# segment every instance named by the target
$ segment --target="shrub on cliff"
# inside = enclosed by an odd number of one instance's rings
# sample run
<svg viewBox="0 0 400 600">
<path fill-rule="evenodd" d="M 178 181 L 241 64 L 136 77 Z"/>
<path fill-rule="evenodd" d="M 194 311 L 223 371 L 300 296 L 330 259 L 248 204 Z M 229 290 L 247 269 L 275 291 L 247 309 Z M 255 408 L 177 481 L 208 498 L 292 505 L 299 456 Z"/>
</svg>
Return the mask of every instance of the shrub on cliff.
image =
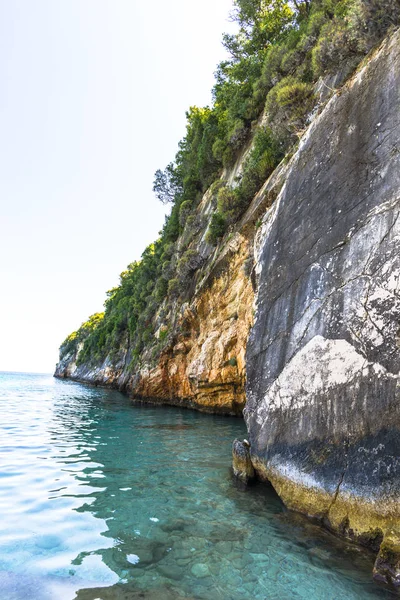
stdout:
<svg viewBox="0 0 400 600">
<path fill-rule="evenodd" d="M 333 19 L 324 25 L 322 29 L 317 43 L 312 52 L 312 64 L 315 77 L 338 68 L 347 59 L 351 56 L 355 57 L 359 56 L 359 40 L 354 29 L 350 25 L 349 20 L 341 16 Z"/>
<path fill-rule="evenodd" d="M 91 315 L 87 321 L 81 324 L 80 328 L 76 331 L 67 336 L 67 337 L 61 345 L 60 348 L 60 359 L 61 359 L 71 353 L 76 352 L 79 344 L 85 341 L 87 337 L 95 331 L 104 318 L 104 313 L 96 313 Z"/>
<path fill-rule="evenodd" d="M 367 48 L 362 48 L 368 50 L 370 45 L 375 43 L 384 36 L 388 29 L 399 25 L 400 21 L 400 4 L 399 0 L 358 0 L 355 4 L 355 10 L 352 16 L 353 25 L 356 26 L 358 31 L 364 31 L 364 35 L 369 41 Z"/>
<path fill-rule="evenodd" d="M 244 213 L 253 197 L 263 182 L 274 169 L 283 157 L 283 153 L 269 128 L 263 127 L 258 130 L 254 137 L 251 150 L 244 164 L 240 182 L 235 188 L 220 184 L 217 194 L 217 209 L 212 216 L 206 240 L 214 244 L 223 236 L 229 226 L 233 225 Z"/>
<path fill-rule="evenodd" d="M 390 28 L 400 24 L 400 0 L 346 0 L 331 2 L 325 1 L 319 2 L 328 15 L 312 50 L 312 62 L 314 77 L 336 69 L 341 66 L 344 61 L 353 59 L 354 65 L 385 35 Z"/>
<path fill-rule="evenodd" d="M 177 264 L 177 272 L 181 281 L 186 279 L 189 276 L 202 264 L 203 260 L 201 256 L 198 251 L 192 248 L 188 248 L 182 255 Z"/>
<path fill-rule="evenodd" d="M 313 95 L 313 87 L 309 84 L 293 79 L 289 81 L 285 80 L 281 84 L 277 90 L 276 99 L 278 105 L 282 108 L 287 108 L 291 114 L 297 115 L 299 114 L 303 115 L 308 109 L 303 107 L 310 103 L 310 99 Z"/>
<path fill-rule="evenodd" d="M 161 303 L 165 298 L 167 294 L 168 290 L 168 280 L 163 277 L 159 277 L 157 280 L 153 293 L 155 299 L 157 303 Z"/>
<path fill-rule="evenodd" d="M 270 128 L 270 135 L 275 141 L 275 149 L 279 144 L 281 153 L 285 153 L 291 144 L 296 140 L 297 134 L 301 133 L 306 125 L 307 116 L 311 111 L 316 101 L 313 91 L 313 86 L 309 83 L 303 82 L 292 76 L 287 76 L 274 86 L 267 96 L 265 108 Z"/>
<path fill-rule="evenodd" d="M 222 237 L 226 231 L 227 225 L 226 221 L 223 215 L 219 211 L 215 211 L 212 215 L 206 237 L 207 242 L 213 245 L 217 243 L 218 239 Z"/>
<path fill-rule="evenodd" d="M 241 203 L 246 207 L 263 182 L 272 172 L 283 157 L 284 151 L 279 140 L 274 137 L 272 130 L 268 127 L 264 127 L 259 129 L 254 137 L 253 146 L 244 164 L 242 176 L 237 192 L 241 200 Z"/>
<path fill-rule="evenodd" d="M 179 222 L 181 227 L 184 227 L 188 217 L 190 215 L 192 207 L 192 203 L 190 200 L 186 200 L 180 205 L 179 216 Z"/>
<path fill-rule="evenodd" d="M 78 331 L 74 331 L 69 335 L 67 337 L 61 345 L 59 349 L 60 353 L 60 359 L 61 359 L 73 352 L 77 349 L 78 339 Z"/>
<path fill-rule="evenodd" d="M 223 215 L 225 221 L 227 225 L 229 225 L 235 222 L 238 216 L 240 210 L 240 200 L 237 195 L 236 191 L 228 186 L 224 186 L 218 191 L 217 200 L 217 206 L 219 214 Z"/>
<path fill-rule="evenodd" d="M 169 281 L 168 286 L 168 294 L 171 298 L 175 299 L 179 296 L 181 289 L 180 281 L 178 278 L 174 278 Z"/>
</svg>

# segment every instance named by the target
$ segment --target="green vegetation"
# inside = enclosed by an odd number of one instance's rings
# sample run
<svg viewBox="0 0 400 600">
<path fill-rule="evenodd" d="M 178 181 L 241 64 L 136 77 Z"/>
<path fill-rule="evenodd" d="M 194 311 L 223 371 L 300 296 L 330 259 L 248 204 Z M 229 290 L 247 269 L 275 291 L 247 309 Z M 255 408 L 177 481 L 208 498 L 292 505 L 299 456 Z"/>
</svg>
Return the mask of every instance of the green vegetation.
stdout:
<svg viewBox="0 0 400 600">
<path fill-rule="evenodd" d="M 210 244 L 216 244 L 219 238 L 223 236 L 225 232 L 227 227 L 227 223 L 224 217 L 220 211 L 216 211 L 212 214 L 206 238 Z"/>
<path fill-rule="evenodd" d="M 78 345 L 84 341 L 96 328 L 98 324 L 102 321 L 104 317 L 104 313 L 95 313 L 85 322 L 81 326 L 78 331 L 73 332 L 65 339 L 60 348 L 60 356 L 66 356 L 75 351 Z"/>
<path fill-rule="evenodd" d="M 346 76 L 391 27 L 400 24 L 400 5 L 398 0 L 235 0 L 232 16 L 238 27 L 236 35 L 223 35 L 223 43 L 229 53 L 229 59 L 217 66 L 212 107 L 191 107 L 187 114 L 187 129 L 174 160 L 163 170 L 156 170 L 153 189 L 159 201 L 173 205 L 158 239 L 144 251 L 141 261 L 130 264 L 120 277 L 120 285 L 108 292 L 104 314 L 93 316 L 65 340 L 60 349 L 61 357 L 77 349 L 78 343 L 83 342 L 78 363 L 96 363 L 108 356 L 117 363 L 121 347 L 130 349 L 129 363 L 133 368 L 144 347 L 151 346 L 160 352 L 171 336 L 163 333 L 156 340 L 155 332 L 162 324 L 172 331 L 170 315 L 176 312 L 176 301 L 183 302 L 192 294 L 194 276 L 204 260 L 198 250 L 200 237 L 208 224 L 206 243 L 216 245 L 245 212 L 251 200 L 280 161 L 291 151 L 307 124 L 307 120 L 316 103 L 314 88 L 319 77 L 339 71 Z M 224 168 L 230 168 L 244 150 L 246 156 L 240 176 L 232 187 L 225 185 L 221 177 Z M 206 224 L 198 209 L 203 195 L 208 188 L 214 209 Z"/>
</svg>

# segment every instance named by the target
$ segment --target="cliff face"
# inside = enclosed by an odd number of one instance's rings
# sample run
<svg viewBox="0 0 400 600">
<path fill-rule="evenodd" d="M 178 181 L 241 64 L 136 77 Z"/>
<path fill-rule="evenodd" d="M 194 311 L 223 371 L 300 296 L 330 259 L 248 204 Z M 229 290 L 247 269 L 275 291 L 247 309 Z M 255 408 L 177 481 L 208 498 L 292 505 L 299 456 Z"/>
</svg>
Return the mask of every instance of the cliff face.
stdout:
<svg viewBox="0 0 400 600">
<path fill-rule="evenodd" d="M 145 361 L 142 367 L 133 373 L 128 366 L 129 347 L 122 349 L 119 364 L 111 365 L 108 359 L 102 364 L 94 367 L 86 365 L 77 366 L 75 354 L 57 364 L 56 376 L 103 385 L 110 385 L 125 390 L 136 399 L 144 399 L 148 401 L 189 406 L 204 411 L 237 415 L 241 414 L 245 405 L 245 351 L 249 330 L 252 323 L 254 294 L 246 260 L 250 257 L 252 238 L 248 232 L 237 233 L 229 240 L 223 250 L 211 264 L 200 282 L 199 288 L 192 301 L 180 307 L 174 325 L 176 332 L 172 344 L 165 349 L 154 366 L 150 360 Z"/>
<path fill-rule="evenodd" d="M 247 401 L 245 415 L 251 441 L 252 460 L 259 474 L 271 482 L 287 506 L 322 520 L 330 529 L 381 550 L 376 563 L 376 576 L 400 585 L 400 407 L 398 385 L 399 362 L 400 288 L 399 223 L 400 191 L 400 37 L 399 33 L 386 42 L 330 102 L 309 128 L 287 170 L 284 186 L 272 209 L 265 215 L 256 251 L 258 278 L 255 319 L 247 347 Z"/>
<path fill-rule="evenodd" d="M 92 384 L 110 386 L 126 392 L 136 401 L 186 406 L 207 412 L 242 416 L 246 401 L 245 389 L 246 371 L 245 355 L 247 342 L 254 317 L 255 277 L 254 250 L 255 239 L 260 232 L 261 217 L 274 202 L 283 184 L 287 166 L 280 165 L 256 195 L 246 213 L 230 234 L 215 249 L 204 240 L 215 200 L 212 190 L 207 191 L 199 207 L 198 218 L 203 224 L 192 244 L 198 247 L 201 265 L 193 275 L 191 300 L 182 304 L 177 301 L 165 318 L 165 303 L 161 304 L 156 319 L 156 328 L 160 337 L 168 322 L 169 340 L 160 355 L 154 359 L 152 346 L 145 347 L 136 366 L 132 368 L 132 349 L 127 338 L 116 356 L 109 356 L 96 364 L 86 362 L 80 363 L 78 359 L 84 342 L 77 344 L 76 349 L 62 357 L 56 367 L 55 376 Z M 246 158 L 251 148 L 251 140 L 232 169 L 223 173 L 221 180 L 232 184 L 239 178 Z M 183 237 L 179 244 L 186 243 Z"/>
<path fill-rule="evenodd" d="M 150 398 L 165 403 L 185 403 L 205 411 L 241 414 L 245 404 L 244 382 L 245 378 L 245 349 L 252 318 L 253 292 L 250 279 L 245 271 L 244 263 L 249 254 L 249 240 L 238 233 L 229 243 L 224 258 L 220 258 L 219 263 L 226 261 L 222 274 L 216 277 L 210 276 L 211 281 L 207 282 L 191 304 L 182 307 L 176 327 L 180 332 L 173 346 L 163 353 L 157 366 L 142 369 L 136 377 L 129 381 L 127 386 L 132 395 L 143 398 Z"/>
<path fill-rule="evenodd" d="M 400 313 L 399 203 L 400 199 L 400 35 L 398 31 L 384 42 L 341 89 L 322 105 L 330 85 L 320 84 L 321 105 L 290 161 L 283 161 L 260 190 L 242 220 L 214 251 L 204 241 L 204 229 L 197 238 L 203 263 L 194 278 L 192 300 L 175 308 L 170 342 L 155 361 L 145 348 L 139 368 L 132 370 L 128 339 L 118 355 L 96 365 L 76 364 L 81 345 L 57 365 L 56 376 L 119 387 L 135 397 L 163 403 L 186 405 L 207 411 L 240 414 L 243 408 L 250 438 L 252 463 L 260 477 L 269 480 L 288 507 L 320 519 L 322 523 L 341 535 L 379 550 L 375 570 L 377 578 L 400 585 L 400 407 L 398 390 Z M 206 218 L 214 201 L 208 192 L 200 205 L 200 217 Z M 243 155 L 231 172 L 224 173 L 223 180 L 233 183 L 243 164 Z"/>
</svg>

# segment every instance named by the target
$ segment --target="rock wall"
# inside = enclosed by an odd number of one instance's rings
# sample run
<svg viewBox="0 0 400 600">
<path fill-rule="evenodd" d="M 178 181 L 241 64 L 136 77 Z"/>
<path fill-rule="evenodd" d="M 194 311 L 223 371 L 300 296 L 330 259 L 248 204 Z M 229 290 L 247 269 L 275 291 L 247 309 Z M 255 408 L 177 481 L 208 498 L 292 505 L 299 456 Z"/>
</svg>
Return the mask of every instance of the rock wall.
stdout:
<svg viewBox="0 0 400 600">
<path fill-rule="evenodd" d="M 400 409 L 398 379 L 400 360 L 400 249 L 400 33 L 394 34 L 375 52 L 314 120 L 286 169 L 284 185 L 274 206 L 265 214 L 256 249 L 257 279 L 256 317 L 247 346 L 247 402 L 245 413 L 251 443 L 252 461 L 259 475 L 269 480 L 288 507 L 318 518 L 335 532 L 380 550 L 375 569 L 377 578 L 400 585 Z"/>
<path fill-rule="evenodd" d="M 133 372 L 128 366 L 129 348 L 122 349 L 119 363 L 111 365 L 108 360 L 95 367 L 85 365 L 77 366 L 75 357 L 69 357 L 57 365 L 56 376 L 102 385 L 109 385 L 128 392 L 137 401 L 141 399 L 152 402 L 187 406 L 208 412 L 241 415 L 245 404 L 245 349 L 250 327 L 252 323 L 254 293 L 246 261 L 252 253 L 252 237 L 249 232 L 251 228 L 243 229 L 242 233 L 236 233 L 219 254 L 203 276 L 192 302 L 181 306 L 175 322 L 176 335 L 171 345 L 167 347 L 155 365 L 148 361 L 138 370 Z"/>
<path fill-rule="evenodd" d="M 182 308 L 177 329 L 182 332 L 178 336 L 174 345 L 163 354 L 160 361 L 155 367 L 141 370 L 138 375 L 128 383 L 128 388 L 132 395 L 141 398 L 152 398 L 161 403 L 184 403 L 207 412 L 221 412 L 227 414 L 241 414 L 245 405 L 245 349 L 250 327 L 252 323 L 252 312 L 254 295 L 250 278 L 246 273 L 245 262 L 250 253 L 249 240 L 238 233 L 228 246 L 224 260 L 220 257 L 219 263 L 221 274 L 210 274 L 206 282 L 192 303 Z"/>
</svg>

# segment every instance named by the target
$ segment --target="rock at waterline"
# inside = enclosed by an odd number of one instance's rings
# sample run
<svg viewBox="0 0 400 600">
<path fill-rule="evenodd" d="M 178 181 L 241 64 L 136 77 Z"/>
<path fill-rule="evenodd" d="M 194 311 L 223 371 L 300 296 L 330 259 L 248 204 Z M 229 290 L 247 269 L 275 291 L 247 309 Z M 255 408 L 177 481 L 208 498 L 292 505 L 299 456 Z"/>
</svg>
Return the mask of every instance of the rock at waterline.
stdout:
<svg viewBox="0 0 400 600">
<path fill-rule="evenodd" d="M 247 440 L 242 441 L 235 439 L 233 443 L 232 452 L 232 466 L 234 475 L 241 481 L 246 484 L 247 484 L 254 480 L 255 474 L 250 455 L 250 446 Z"/>
</svg>

